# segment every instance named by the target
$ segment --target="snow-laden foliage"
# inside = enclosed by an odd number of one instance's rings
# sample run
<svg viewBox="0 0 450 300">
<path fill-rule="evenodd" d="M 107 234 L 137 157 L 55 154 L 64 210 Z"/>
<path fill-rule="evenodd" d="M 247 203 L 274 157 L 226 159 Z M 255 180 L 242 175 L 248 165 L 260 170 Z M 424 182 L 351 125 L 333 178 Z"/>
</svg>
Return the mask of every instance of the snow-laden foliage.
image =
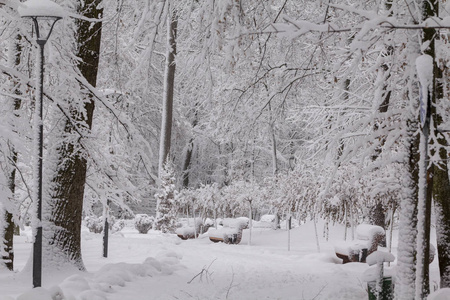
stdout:
<svg viewBox="0 0 450 300">
<path fill-rule="evenodd" d="M 155 220 L 153 216 L 149 216 L 146 214 L 136 214 L 134 220 L 134 227 L 137 229 L 139 233 L 144 234 L 145 234 L 152 228 L 155 221 Z"/>
<path fill-rule="evenodd" d="M 101 49 L 97 88 L 87 82 L 76 68 L 81 62 L 75 55 L 80 45 L 75 33 L 77 21 L 70 17 L 58 23 L 46 48 L 45 103 L 45 191 L 51 191 L 46 200 L 51 205 L 55 187 L 51 181 L 60 166 L 67 166 L 75 156 L 87 161 L 84 209 L 88 215 L 97 202 L 106 205 L 109 201 L 132 216 L 131 207 L 139 213 L 150 203 L 158 202 L 157 223 L 164 222 L 164 231 L 172 231 L 176 213 L 200 219 L 259 215 L 267 213 L 279 216 L 292 215 L 301 222 L 321 216 L 328 221 L 354 226 L 378 214 L 385 227 L 387 219 L 400 222 L 397 294 L 399 298 L 411 299 L 416 295 L 414 284 L 416 257 L 421 256 L 422 237 L 419 195 L 425 200 L 424 165 L 434 172 L 433 196 L 437 204 L 437 223 L 440 254 L 448 252 L 446 220 L 447 208 L 438 201 L 448 185 L 448 129 L 449 125 L 448 46 L 449 6 L 442 1 L 319 1 L 305 0 L 233 1 L 129 1 L 103 0 Z M 0 127 L 0 186 L 7 187 L 13 171 L 16 170 L 14 197 L 6 190 L 0 201 L 19 223 L 35 214 L 33 204 L 33 161 L 35 157 L 32 131 L 35 106 L 36 48 L 30 28 L 16 13 L 18 1 L 12 0 L 0 6 L 0 94 L 2 123 Z M 155 175 L 160 132 L 167 31 L 167 6 L 170 2 L 177 16 L 178 28 L 172 140 L 170 157 L 173 162 L 170 176 L 158 182 Z M 434 101 L 430 107 L 429 152 L 419 151 L 418 142 L 422 132 L 420 98 Z M 83 121 L 90 101 L 95 101 L 95 111 L 91 130 Z M 78 1 L 56 1 L 73 14 Z M 431 3 L 439 7 L 439 15 L 433 15 L 426 7 Z M 433 73 L 435 85 L 429 75 L 422 78 L 427 65 Z M 50 208 L 44 219 L 53 220 Z M 436 30 L 430 40 L 426 30 Z M 420 161 L 422 176 L 417 174 Z M 72 155 L 63 154 L 70 147 Z M 426 92 L 434 90 L 434 97 Z"/>
<path fill-rule="evenodd" d="M 93 215 L 89 216 L 86 216 L 84 219 L 85 226 L 89 229 L 90 232 L 97 233 L 102 233 L 104 228 L 105 222 L 103 216 L 98 217 Z M 108 221 L 108 227 L 111 231 L 115 223 L 115 219 L 113 216 L 109 216 Z"/>
</svg>

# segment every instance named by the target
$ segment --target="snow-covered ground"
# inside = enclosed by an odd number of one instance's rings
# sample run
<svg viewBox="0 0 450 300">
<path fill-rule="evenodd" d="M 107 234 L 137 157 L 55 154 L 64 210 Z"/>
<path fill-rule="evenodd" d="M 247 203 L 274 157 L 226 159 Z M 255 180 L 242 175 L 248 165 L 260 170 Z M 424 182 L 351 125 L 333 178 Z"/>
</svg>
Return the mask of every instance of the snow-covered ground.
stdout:
<svg viewBox="0 0 450 300">
<path fill-rule="evenodd" d="M 309 222 L 290 231 L 290 251 L 288 251 L 288 232 L 284 230 L 274 230 L 266 228 L 253 229 L 251 246 L 249 243 L 249 230 L 244 230 L 243 239 L 239 245 L 230 245 L 210 242 L 206 234 L 195 240 L 184 241 L 175 236 L 152 231 L 145 235 L 139 233 L 131 227 L 126 227 L 121 231 L 110 236 L 109 258 L 102 258 L 102 235 L 84 231 L 82 236 L 83 258 L 88 272 L 67 272 L 62 270 L 57 274 L 48 274 L 44 269 L 42 289 L 31 289 L 31 274 L 27 272 L 9 272 L 5 270 L 0 270 L 0 300 L 13 299 L 25 300 L 78 299 L 88 300 L 193 299 L 313 299 L 367 299 L 366 284 L 363 280 L 363 273 L 370 267 L 366 264 L 358 263 L 340 264 L 333 251 L 333 245 L 342 241 L 344 235 L 342 227 L 330 227 L 328 242 L 322 236 L 323 225 L 318 224 L 320 253 L 318 251 L 313 223 Z M 15 266 L 18 271 L 23 269 L 29 256 L 32 244 L 29 230 L 15 239 Z M 436 259 L 431 265 L 431 278 L 434 286 L 438 279 L 438 268 Z M 394 231 L 394 246 L 397 239 Z M 392 253 L 396 254 L 395 246 Z"/>
</svg>

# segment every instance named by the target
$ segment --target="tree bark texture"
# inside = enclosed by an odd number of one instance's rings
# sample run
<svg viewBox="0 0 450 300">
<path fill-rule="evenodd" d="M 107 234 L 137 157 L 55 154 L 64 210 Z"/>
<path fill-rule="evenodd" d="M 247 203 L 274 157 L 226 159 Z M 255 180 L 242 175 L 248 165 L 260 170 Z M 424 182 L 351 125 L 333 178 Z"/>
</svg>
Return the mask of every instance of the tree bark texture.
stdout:
<svg viewBox="0 0 450 300">
<path fill-rule="evenodd" d="M 425 203 L 419 202 L 419 207 L 418 212 L 422 221 L 419 222 L 418 231 L 418 254 L 422 254 L 417 256 L 417 265 L 416 298 L 425 299 L 430 292 L 429 281 L 430 244 L 431 214 L 432 193 L 434 166 L 427 168 L 429 157 L 427 150 L 424 154 L 425 157 L 421 159 L 425 165 L 423 168 L 427 171 L 420 176 L 426 176 L 426 180 L 424 188 L 424 196 Z M 422 51 L 433 58 L 433 76 L 430 87 L 422 87 L 422 89 L 427 88 L 428 94 L 427 98 L 427 103 L 422 103 L 427 107 L 426 112 L 425 121 L 422 121 L 422 133 L 425 145 L 424 149 L 428 150 L 428 138 L 432 129 L 430 120 L 436 118 L 436 112 L 434 104 L 436 104 L 436 97 L 435 72 L 436 68 L 435 55 L 435 38 L 436 30 L 432 28 L 424 28 L 422 32 L 422 45 L 428 43 L 428 47 Z M 422 20 L 437 16 L 438 0 L 422 1 Z M 422 236 L 422 242 L 420 239 Z"/>
<path fill-rule="evenodd" d="M 190 169 L 194 147 L 194 137 L 191 137 L 186 148 L 185 154 L 183 162 L 182 177 L 182 184 L 183 188 L 188 188 L 189 184 L 190 174 L 191 174 Z M 194 117 L 192 123 L 192 127 L 193 129 L 197 126 L 198 122 L 198 116 L 197 109 L 198 105 L 196 102 L 195 106 Z"/>
<path fill-rule="evenodd" d="M 395 286 L 396 299 L 414 299 L 415 293 L 415 275 L 416 253 L 417 217 L 417 208 L 419 169 L 418 171 L 419 155 L 418 149 L 419 147 L 419 137 L 416 133 L 418 123 L 414 120 L 408 120 L 409 147 L 408 152 L 409 153 L 406 177 L 407 185 L 405 188 L 405 195 L 400 204 L 399 217 L 399 231 L 398 254 L 397 258 L 398 262 L 397 283 Z"/>
<path fill-rule="evenodd" d="M 7 269 L 13 271 L 14 269 L 14 254 L 13 239 L 15 228 L 15 224 L 13 220 L 13 214 L 5 208 L 3 217 L 4 225 L 2 238 L 4 242 L 2 246 L 5 254 L 2 259 Z M 15 165 L 17 161 L 17 153 L 13 144 L 9 142 L 9 158 L 11 162 L 9 167 L 5 169 L 9 172 L 8 186 L 12 196 L 15 192 L 15 176 L 16 172 Z M 20 44 L 21 36 L 17 35 L 11 46 L 13 50 L 9 52 L 11 64 L 15 67 L 19 66 L 21 59 L 21 46 Z M 12 118 L 11 124 L 13 127 L 17 117 L 17 112 L 21 107 L 21 100 L 18 98 L 12 98 Z M 17 82 L 13 82 L 13 89 L 11 94 L 20 95 L 21 93 L 17 87 Z"/>
<path fill-rule="evenodd" d="M 387 62 L 386 63 L 387 58 L 391 56 L 392 52 L 392 46 L 386 46 L 386 51 L 381 54 L 384 61 L 380 69 L 381 75 L 380 75 L 383 82 L 381 97 L 382 101 L 378 107 L 378 111 L 380 114 L 384 114 L 388 112 L 390 102 L 391 92 L 387 84 L 388 80 L 391 76 L 389 70 L 389 66 Z M 372 224 L 380 226 L 386 230 L 386 218 L 385 213 L 386 209 L 382 200 L 378 200 L 371 208 L 369 218 Z M 379 137 L 380 141 L 380 145 L 375 149 L 375 153 L 372 157 L 372 161 L 376 161 L 381 154 L 383 147 L 386 141 L 386 136 L 381 136 L 383 137 Z M 381 246 L 386 247 L 386 234 L 380 243 L 381 243 Z M 380 130 L 378 124 L 374 124 L 374 131 Z"/>
<path fill-rule="evenodd" d="M 56 247 L 64 254 L 66 259 L 82 271 L 84 268 L 81 255 L 81 228 L 84 192 L 86 178 L 87 162 L 85 156 L 81 153 L 77 144 L 73 142 L 65 142 L 58 150 L 60 160 L 55 177 L 51 180 L 52 184 L 51 196 L 52 200 L 52 209 L 50 222 L 55 225 L 53 234 L 48 242 L 51 246 Z M 79 19 L 77 33 L 78 57 L 82 60 L 78 66 L 81 73 L 92 86 L 96 86 L 98 69 L 102 22 L 93 23 Z M 81 113 L 73 108 L 72 117 L 79 126 L 90 129 L 92 125 L 94 103 L 89 94 L 84 106 L 85 111 Z M 101 0 L 85 0 L 77 12 L 87 18 L 101 18 L 103 10 L 100 6 Z M 74 133 L 75 129 L 72 121 L 66 120 L 64 131 L 67 135 Z"/>
<path fill-rule="evenodd" d="M 437 255 L 439 264 L 440 278 L 440 288 L 450 288 L 450 184 L 448 164 L 449 155 L 446 149 L 448 144 L 444 136 L 436 130 L 442 124 L 443 120 L 442 116 L 440 115 L 441 111 L 436 111 L 436 106 L 433 106 L 433 114 L 434 118 L 437 141 L 440 161 L 434 168 L 433 179 L 433 196 L 436 212 Z M 435 94 L 436 103 L 438 106 L 440 101 L 446 101 L 444 95 L 443 86 L 446 76 L 442 76 L 446 70 L 446 65 L 444 71 L 435 64 L 434 73 L 436 83 Z"/>
<path fill-rule="evenodd" d="M 171 144 L 171 137 L 173 113 L 174 86 L 176 66 L 175 62 L 176 52 L 176 42 L 178 18 L 176 12 L 172 8 L 169 1 L 167 20 L 167 48 L 165 72 L 164 85 L 163 107 L 162 114 L 162 121 L 160 141 L 159 161 L 158 172 L 160 176 L 163 168 L 169 155 Z"/>
</svg>

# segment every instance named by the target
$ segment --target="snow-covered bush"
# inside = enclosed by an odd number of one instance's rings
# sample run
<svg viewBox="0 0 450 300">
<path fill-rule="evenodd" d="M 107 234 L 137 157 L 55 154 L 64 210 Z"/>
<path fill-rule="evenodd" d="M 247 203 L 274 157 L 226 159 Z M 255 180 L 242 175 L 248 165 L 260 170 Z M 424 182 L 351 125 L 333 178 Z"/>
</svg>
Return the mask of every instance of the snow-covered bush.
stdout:
<svg viewBox="0 0 450 300">
<path fill-rule="evenodd" d="M 103 224 L 99 222 L 99 218 L 95 216 L 86 216 L 84 221 L 86 226 L 89 230 L 91 232 L 97 233 L 101 233 L 103 229 Z"/>
<path fill-rule="evenodd" d="M 271 214 L 269 215 L 262 215 L 260 221 L 254 222 L 253 223 L 253 227 L 256 228 L 272 228 L 276 229 L 276 216 Z"/>
<path fill-rule="evenodd" d="M 121 231 L 125 226 L 126 224 L 124 219 L 120 219 L 116 221 L 113 225 L 111 229 L 112 234 L 113 233 Z"/>
<path fill-rule="evenodd" d="M 155 220 L 153 216 L 149 216 L 146 214 L 138 214 L 135 216 L 134 223 L 135 227 L 138 231 L 138 232 L 142 234 L 146 234 L 152 227 L 154 223 Z"/>
<path fill-rule="evenodd" d="M 89 231 L 95 233 L 101 233 L 103 230 L 104 224 L 104 220 L 103 216 L 98 217 L 96 216 L 86 216 L 85 219 L 85 224 Z M 115 222 L 115 218 L 112 216 L 110 216 L 108 225 L 109 229 L 112 229 L 113 225 Z"/>
</svg>

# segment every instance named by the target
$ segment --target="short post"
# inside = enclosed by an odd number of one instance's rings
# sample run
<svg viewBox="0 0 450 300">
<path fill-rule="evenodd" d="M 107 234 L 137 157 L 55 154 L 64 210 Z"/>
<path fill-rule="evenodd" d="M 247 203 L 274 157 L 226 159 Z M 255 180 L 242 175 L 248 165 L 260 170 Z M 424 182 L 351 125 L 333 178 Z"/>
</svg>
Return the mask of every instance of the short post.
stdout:
<svg viewBox="0 0 450 300">
<path fill-rule="evenodd" d="M 376 295 L 376 299 L 379 300 L 381 299 L 382 287 L 384 275 L 384 262 L 382 261 L 377 261 L 377 275 L 375 295 Z"/>
<path fill-rule="evenodd" d="M 197 238 L 197 234 L 200 234 L 197 231 L 196 223 L 195 208 L 195 203 L 193 200 L 192 205 L 192 211 L 194 226 L 193 224 L 194 228 L 194 239 Z"/>
<path fill-rule="evenodd" d="M 107 200 L 107 203 L 105 208 L 104 209 L 104 225 L 103 234 L 104 232 L 103 239 L 103 257 L 107 258 L 108 256 L 108 246 L 109 240 L 108 242 L 109 236 L 109 206 L 110 200 Z"/>
<path fill-rule="evenodd" d="M 396 259 L 390 252 L 375 251 L 367 257 L 366 262 L 370 265 L 368 266 L 376 265 L 375 274 L 372 273 L 373 268 L 367 270 L 365 274 L 368 285 L 369 295 L 369 299 L 373 299 L 374 295 L 376 300 L 389 299 L 392 292 L 392 286 L 388 286 L 389 290 L 385 284 L 385 279 L 388 280 L 389 278 L 384 278 L 384 262 L 392 262 Z M 373 285 L 373 281 L 376 283 L 372 292 Z"/>
<path fill-rule="evenodd" d="M 249 203 L 249 226 L 248 224 L 249 228 L 249 238 L 248 245 L 251 245 L 252 235 L 252 199 L 247 199 Z"/>
<path fill-rule="evenodd" d="M 290 213 L 290 211 L 287 216 L 287 223 L 288 239 L 288 251 L 290 251 L 290 233 L 292 222 L 291 224 L 292 220 L 292 217 Z"/>
</svg>

